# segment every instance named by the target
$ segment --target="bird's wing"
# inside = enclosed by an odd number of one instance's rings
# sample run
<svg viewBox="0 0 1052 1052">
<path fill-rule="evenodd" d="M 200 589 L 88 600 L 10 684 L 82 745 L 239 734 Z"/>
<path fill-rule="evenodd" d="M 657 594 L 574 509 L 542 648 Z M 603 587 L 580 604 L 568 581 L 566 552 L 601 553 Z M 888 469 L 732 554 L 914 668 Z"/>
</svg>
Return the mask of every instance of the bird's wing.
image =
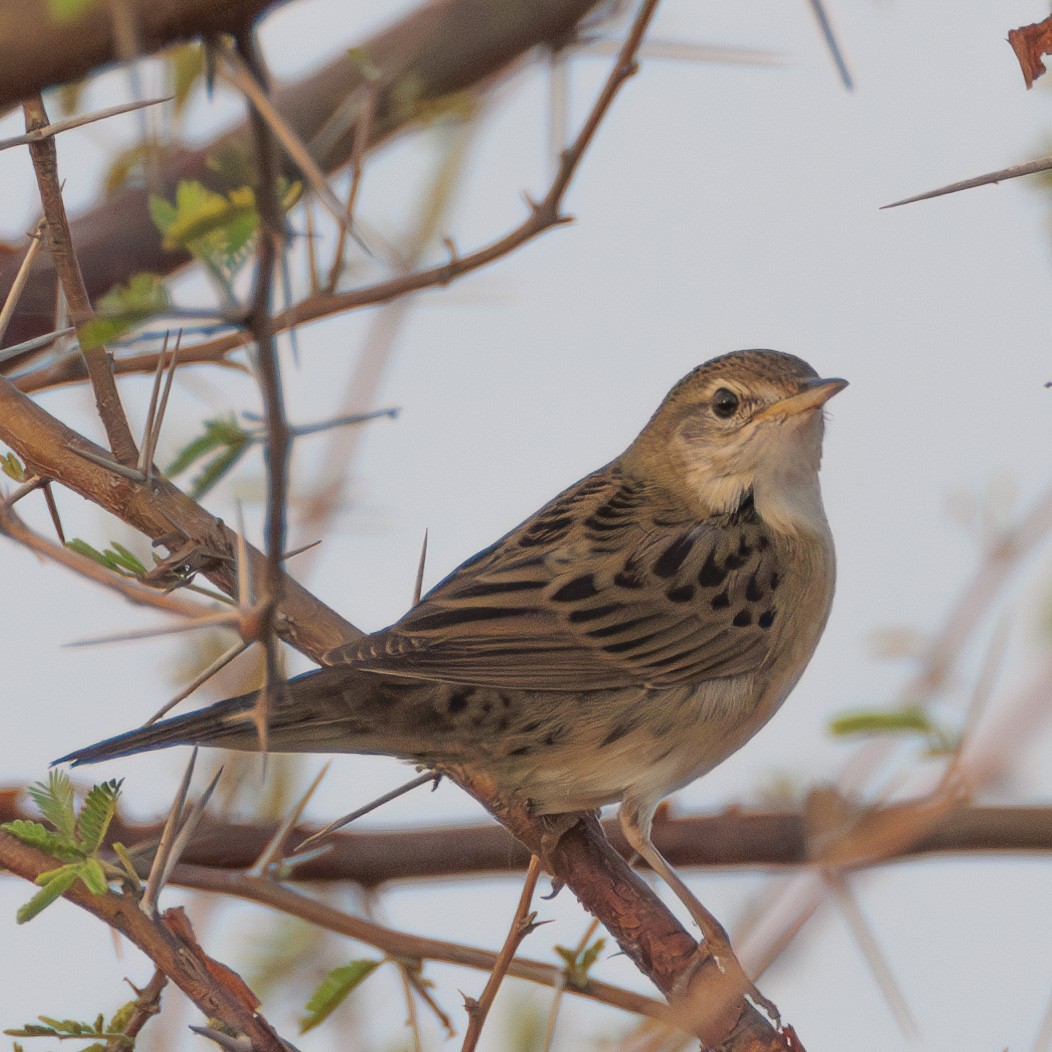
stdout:
<svg viewBox="0 0 1052 1052">
<path fill-rule="evenodd" d="M 665 686 L 745 673 L 758 668 L 767 656 L 780 570 L 766 529 L 749 505 L 738 514 L 696 524 L 655 502 L 644 488 L 607 469 L 582 480 L 512 532 L 450 574 L 398 623 L 354 644 L 337 658 L 363 669 L 390 675 L 526 690 L 578 691 L 640 685 Z"/>
</svg>

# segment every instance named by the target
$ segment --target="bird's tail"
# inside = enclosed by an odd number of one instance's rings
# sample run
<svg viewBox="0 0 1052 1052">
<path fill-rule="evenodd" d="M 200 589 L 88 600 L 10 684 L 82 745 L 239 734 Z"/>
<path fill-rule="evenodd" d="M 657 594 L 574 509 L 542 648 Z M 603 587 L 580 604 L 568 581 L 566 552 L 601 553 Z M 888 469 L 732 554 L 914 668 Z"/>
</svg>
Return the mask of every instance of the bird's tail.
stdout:
<svg viewBox="0 0 1052 1052">
<path fill-rule="evenodd" d="M 222 701 L 207 708 L 142 727 L 74 751 L 53 761 L 53 765 L 70 762 L 74 767 L 181 744 L 204 744 L 222 746 L 226 736 L 244 736 L 247 721 L 258 696 L 253 693 Z"/>
<path fill-rule="evenodd" d="M 270 711 L 267 748 L 275 752 L 387 752 L 409 758 L 414 749 L 391 736 L 391 704 L 400 685 L 383 683 L 382 678 L 344 668 L 332 667 L 311 671 L 288 682 L 275 700 Z M 209 707 L 143 727 L 68 753 L 53 763 L 87 764 L 181 744 L 212 746 L 256 752 L 262 747 L 253 717 L 259 691 L 221 701 Z"/>
</svg>

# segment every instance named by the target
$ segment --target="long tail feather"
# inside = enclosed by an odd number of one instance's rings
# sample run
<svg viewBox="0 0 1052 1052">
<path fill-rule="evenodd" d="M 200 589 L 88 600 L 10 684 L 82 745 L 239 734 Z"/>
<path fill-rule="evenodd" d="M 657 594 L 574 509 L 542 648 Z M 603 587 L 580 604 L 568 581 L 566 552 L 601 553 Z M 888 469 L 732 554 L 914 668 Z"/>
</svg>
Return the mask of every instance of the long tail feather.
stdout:
<svg viewBox="0 0 1052 1052">
<path fill-rule="evenodd" d="M 434 710 L 429 700 L 429 686 L 338 666 L 312 670 L 284 684 L 274 701 L 269 716 L 268 748 L 273 752 L 378 753 L 413 759 L 430 751 L 428 718 L 434 719 Z M 180 744 L 211 746 L 258 752 L 261 743 L 252 716 L 259 695 L 256 691 L 117 736 L 67 754 L 54 763 L 87 764 Z"/>
<path fill-rule="evenodd" d="M 225 745 L 224 738 L 244 738 L 246 730 L 246 716 L 256 702 L 257 694 L 253 693 L 222 701 L 205 709 L 179 716 L 112 737 L 61 757 L 51 764 L 71 763 L 74 767 L 181 744 Z"/>
</svg>

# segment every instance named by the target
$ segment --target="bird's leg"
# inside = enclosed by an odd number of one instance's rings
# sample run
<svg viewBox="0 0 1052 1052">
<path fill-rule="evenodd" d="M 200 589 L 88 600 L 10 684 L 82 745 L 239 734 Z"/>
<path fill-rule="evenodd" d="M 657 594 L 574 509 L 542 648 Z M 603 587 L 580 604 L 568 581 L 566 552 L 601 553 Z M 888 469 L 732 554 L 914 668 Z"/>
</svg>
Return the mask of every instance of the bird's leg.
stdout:
<svg viewBox="0 0 1052 1052">
<path fill-rule="evenodd" d="M 650 834 L 653 809 L 644 810 L 623 803 L 618 816 L 626 838 L 633 849 L 665 883 L 681 901 L 699 927 L 704 937 L 704 946 L 724 973 L 735 977 L 741 989 L 777 1023 L 779 1016 L 777 1007 L 760 993 L 739 962 L 733 950 L 726 930 L 716 917 L 698 900 L 651 841 Z"/>
</svg>

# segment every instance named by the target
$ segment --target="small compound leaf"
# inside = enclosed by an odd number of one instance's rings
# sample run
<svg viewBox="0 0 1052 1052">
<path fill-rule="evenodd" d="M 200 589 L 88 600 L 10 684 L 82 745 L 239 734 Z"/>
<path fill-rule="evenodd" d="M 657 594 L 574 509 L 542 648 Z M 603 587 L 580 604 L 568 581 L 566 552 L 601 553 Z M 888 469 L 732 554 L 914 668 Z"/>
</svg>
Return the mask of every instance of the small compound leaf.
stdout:
<svg viewBox="0 0 1052 1052">
<path fill-rule="evenodd" d="M 153 316 L 166 310 L 170 304 L 167 290 L 160 275 L 149 272 L 138 272 L 132 276 L 126 284 L 118 286 L 99 299 L 96 316 L 78 326 L 78 339 L 83 350 L 94 349 L 119 338 L 136 326 Z"/>
<path fill-rule="evenodd" d="M 92 787 L 86 797 L 78 820 L 78 830 L 83 849 L 87 852 L 94 852 L 101 846 L 110 823 L 115 815 L 122 782 L 118 780 L 112 780 Z"/>
<path fill-rule="evenodd" d="M 192 440 L 182 448 L 167 469 L 168 476 L 176 476 L 196 461 L 217 449 L 242 444 L 249 439 L 248 434 L 238 425 L 235 416 L 229 416 L 205 421 L 204 432 Z"/>
<path fill-rule="evenodd" d="M 36 805 L 43 817 L 60 833 L 72 840 L 75 835 L 76 817 L 74 811 L 74 795 L 72 783 L 69 777 L 64 771 L 54 769 L 49 772 L 49 778 L 47 783 L 38 782 L 28 788 L 27 792 Z"/>
<path fill-rule="evenodd" d="M 1 829 L 25 843 L 53 855 L 64 857 L 70 854 L 73 845 L 70 839 L 59 833 L 54 832 L 39 823 L 26 820 L 18 819 L 0 825 Z"/>
</svg>

